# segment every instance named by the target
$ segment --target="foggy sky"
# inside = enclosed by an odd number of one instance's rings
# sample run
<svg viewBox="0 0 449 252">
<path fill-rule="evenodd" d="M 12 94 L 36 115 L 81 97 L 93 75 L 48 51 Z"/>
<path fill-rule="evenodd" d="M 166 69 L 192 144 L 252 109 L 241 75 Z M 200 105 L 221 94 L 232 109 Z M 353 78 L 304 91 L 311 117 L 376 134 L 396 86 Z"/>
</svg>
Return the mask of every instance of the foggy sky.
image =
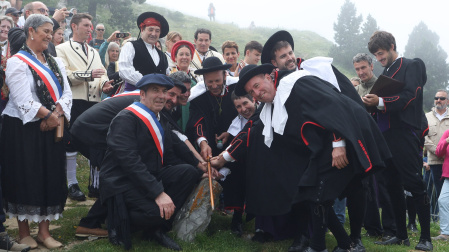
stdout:
<svg viewBox="0 0 449 252">
<path fill-rule="evenodd" d="M 241 27 L 248 27 L 252 20 L 258 26 L 286 29 L 309 30 L 315 32 L 333 42 L 334 31 L 333 24 L 337 19 L 341 7 L 346 0 L 324 0 L 306 1 L 302 0 L 290 1 L 270 1 L 266 0 L 234 1 L 188 0 L 147 0 L 147 3 L 168 8 L 174 11 L 176 10 L 186 14 L 202 18 L 208 19 L 207 12 L 209 4 L 212 1 L 216 9 L 216 22 L 233 23 Z M 390 32 L 395 36 L 399 54 L 402 55 L 409 36 L 415 26 L 422 20 L 429 28 L 440 36 L 439 45 L 449 54 L 449 36 L 447 16 L 449 11 L 441 5 L 446 1 L 428 0 L 424 1 L 408 0 L 352 0 L 357 9 L 357 13 L 363 15 L 364 22 L 369 13 L 376 20 L 380 29 Z"/>
</svg>

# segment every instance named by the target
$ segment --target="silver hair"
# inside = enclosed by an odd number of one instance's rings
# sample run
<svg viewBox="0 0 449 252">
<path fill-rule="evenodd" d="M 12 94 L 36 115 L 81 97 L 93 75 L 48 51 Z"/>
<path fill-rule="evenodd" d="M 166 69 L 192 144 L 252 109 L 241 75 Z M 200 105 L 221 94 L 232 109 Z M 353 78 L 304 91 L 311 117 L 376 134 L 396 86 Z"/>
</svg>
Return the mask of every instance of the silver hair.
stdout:
<svg viewBox="0 0 449 252">
<path fill-rule="evenodd" d="M 38 30 L 36 29 L 46 23 L 50 23 L 53 27 L 54 24 L 50 18 L 44 15 L 40 14 L 31 14 L 26 20 L 23 28 L 27 37 L 29 36 L 29 28 L 31 27 L 36 31 Z"/>
<path fill-rule="evenodd" d="M 359 61 L 364 61 L 368 62 L 370 66 L 372 65 L 372 61 L 373 61 L 372 57 L 366 53 L 359 53 L 353 57 L 353 64 L 356 63 L 361 62 Z"/>
<path fill-rule="evenodd" d="M 106 26 L 102 23 L 99 23 L 95 26 L 97 27 L 101 25 L 101 26 L 105 27 Z"/>
<path fill-rule="evenodd" d="M 175 72 L 169 75 L 169 77 L 175 79 L 184 83 L 190 83 L 191 81 L 191 80 L 189 76 L 186 72 L 182 71 L 179 71 Z"/>
<path fill-rule="evenodd" d="M 9 16 L 3 16 L 1 17 L 0 18 L 0 22 L 4 21 L 5 20 L 10 22 L 11 26 L 12 29 L 14 27 L 14 23 L 13 19 Z"/>
<path fill-rule="evenodd" d="M 357 81 L 360 85 L 362 81 L 361 80 L 359 77 L 353 77 L 349 80 L 352 81 Z"/>
<path fill-rule="evenodd" d="M 448 91 L 443 89 L 439 89 L 438 88 L 437 93 L 439 92 L 443 92 L 446 93 L 447 96 L 448 92 Z"/>
</svg>

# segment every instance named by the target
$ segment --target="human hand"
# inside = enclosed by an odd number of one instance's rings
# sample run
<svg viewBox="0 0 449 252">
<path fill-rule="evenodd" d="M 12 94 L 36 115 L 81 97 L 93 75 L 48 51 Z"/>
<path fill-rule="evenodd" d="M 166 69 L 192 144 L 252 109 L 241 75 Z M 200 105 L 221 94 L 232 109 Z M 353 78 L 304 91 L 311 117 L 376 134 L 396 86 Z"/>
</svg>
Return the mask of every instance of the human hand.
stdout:
<svg viewBox="0 0 449 252">
<path fill-rule="evenodd" d="M 155 200 L 156 204 L 159 206 L 160 210 L 160 214 L 161 218 L 166 218 L 164 219 L 169 220 L 173 214 L 175 209 L 175 206 L 172 200 L 169 195 L 168 195 L 164 192 L 162 192 Z"/>
<path fill-rule="evenodd" d="M 430 166 L 427 162 L 423 162 L 423 165 L 426 171 L 430 171 Z"/>
<path fill-rule="evenodd" d="M 332 153 L 332 166 L 334 167 L 338 167 L 336 168 L 341 169 L 347 166 L 349 163 L 347 159 L 346 152 L 346 148 L 344 147 L 334 147 Z"/>
<path fill-rule="evenodd" d="M 217 136 L 217 134 L 215 135 L 216 139 L 216 143 L 219 141 L 217 140 L 222 140 L 222 143 L 225 144 L 226 144 L 227 141 L 229 137 L 230 133 L 226 132 L 222 132 L 224 133 L 220 134 L 220 136 Z"/>
<path fill-rule="evenodd" d="M 118 30 L 116 31 L 114 31 L 107 40 L 108 43 L 109 41 L 109 43 L 115 40 L 116 40 L 116 34 L 121 32 Z"/>
<path fill-rule="evenodd" d="M 363 97 L 362 98 L 363 103 L 367 106 L 378 106 L 379 102 L 379 97 L 377 95 L 373 94 L 368 94 Z"/>
<path fill-rule="evenodd" d="M 103 93 L 108 94 L 113 88 L 113 86 L 111 85 L 114 81 L 115 80 L 111 80 L 106 82 L 105 83 L 103 86 L 103 90 L 102 88 Z"/>
<path fill-rule="evenodd" d="M 96 69 L 92 70 L 92 78 L 98 78 L 102 77 L 105 73 L 105 70 L 103 69 Z"/>
<path fill-rule="evenodd" d="M 66 7 L 64 7 L 60 9 L 56 9 L 53 15 L 53 17 L 57 22 L 61 22 L 62 21 L 68 16 L 70 12 L 68 12 Z"/>
<path fill-rule="evenodd" d="M 200 154 L 203 159 L 206 160 L 209 158 L 207 157 L 212 157 L 212 152 L 210 147 L 207 142 L 208 141 L 203 140 L 200 144 L 200 148 L 201 150 Z"/>
<path fill-rule="evenodd" d="M 213 157 L 211 159 L 211 166 L 212 166 L 217 169 L 219 169 L 223 167 L 227 162 L 223 157 L 221 154 L 219 156 Z"/>
</svg>

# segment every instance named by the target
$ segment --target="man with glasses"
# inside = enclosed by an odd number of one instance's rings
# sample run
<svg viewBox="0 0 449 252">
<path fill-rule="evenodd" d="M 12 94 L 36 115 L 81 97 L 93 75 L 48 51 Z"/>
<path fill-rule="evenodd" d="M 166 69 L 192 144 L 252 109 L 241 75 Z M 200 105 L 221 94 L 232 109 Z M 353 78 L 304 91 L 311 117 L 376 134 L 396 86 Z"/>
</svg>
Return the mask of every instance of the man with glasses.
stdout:
<svg viewBox="0 0 449 252">
<path fill-rule="evenodd" d="M 105 29 L 104 25 L 100 23 L 101 24 L 97 24 L 96 29 L 96 38 L 95 38 L 89 42 L 89 45 L 98 51 L 102 43 L 105 42 L 104 36 L 105 30 Z"/>
</svg>

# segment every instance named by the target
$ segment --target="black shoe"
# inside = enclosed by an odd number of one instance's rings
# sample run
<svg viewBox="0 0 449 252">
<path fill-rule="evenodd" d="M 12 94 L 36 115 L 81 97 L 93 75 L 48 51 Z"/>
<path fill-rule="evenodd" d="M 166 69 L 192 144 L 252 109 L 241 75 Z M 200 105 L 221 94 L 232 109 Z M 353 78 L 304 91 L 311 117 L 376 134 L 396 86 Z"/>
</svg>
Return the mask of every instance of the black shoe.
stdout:
<svg viewBox="0 0 449 252">
<path fill-rule="evenodd" d="M 251 239 L 252 241 L 262 243 L 269 242 L 273 240 L 273 236 L 271 234 L 267 233 L 262 230 L 258 229 L 259 230 L 256 230 L 255 234 Z"/>
<path fill-rule="evenodd" d="M 408 238 L 404 239 L 400 239 L 395 236 L 385 241 L 378 241 L 374 242 L 375 244 L 382 245 L 401 245 L 410 246 L 410 242 Z"/>
<path fill-rule="evenodd" d="M 431 242 L 431 241 L 424 239 L 420 239 L 420 240 L 416 247 L 415 246 L 415 250 L 427 251 L 431 251 L 433 250 L 433 246 Z"/>
<path fill-rule="evenodd" d="M 305 250 L 309 245 L 309 240 L 306 236 L 302 235 L 300 237 L 296 237 L 293 242 L 291 246 L 289 247 L 288 252 L 300 252 Z"/>
<path fill-rule="evenodd" d="M 414 233 L 417 233 L 418 231 L 417 227 L 415 223 L 410 223 L 407 225 L 407 229 Z"/>
<path fill-rule="evenodd" d="M 30 250 L 31 249 L 30 246 L 29 246 L 25 244 L 19 244 L 17 243 L 12 239 L 10 237 L 7 233 L 8 232 L 1 232 L 0 235 L 0 251 L 17 251 L 26 252 Z"/>
<path fill-rule="evenodd" d="M 395 236 L 393 235 L 383 235 L 382 237 L 382 241 L 386 241 L 391 239 Z"/>
<path fill-rule="evenodd" d="M 89 187 L 89 191 L 88 196 L 90 198 L 99 198 L 100 196 L 99 192 L 99 188 L 93 188 Z"/>
<path fill-rule="evenodd" d="M 231 223 L 231 232 L 238 237 L 241 237 L 243 233 L 242 224 L 241 222 L 235 221 L 233 220 Z"/>
<path fill-rule="evenodd" d="M 79 184 L 73 184 L 69 186 L 68 191 L 68 195 L 70 199 L 78 201 L 85 201 L 86 199 L 86 198 L 84 194 L 80 189 L 78 185 Z"/>
<path fill-rule="evenodd" d="M 169 249 L 175 250 L 177 251 L 181 251 L 182 249 L 178 244 L 163 232 L 160 230 L 158 230 L 153 233 L 152 233 L 151 237 L 154 241 L 155 240 L 161 245 Z"/>
<path fill-rule="evenodd" d="M 328 252 L 328 250 L 326 249 L 319 251 L 315 250 L 310 247 L 308 247 L 304 250 L 302 251 L 305 252 Z"/>
<path fill-rule="evenodd" d="M 382 235 L 375 232 L 371 232 L 367 231 L 365 234 L 366 237 L 375 237 L 373 238 L 381 237 Z"/>
<path fill-rule="evenodd" d="M 353 244 L 351 244 L 351 245 L 352 250 L 350 251 L 359 252 L 365 252 L 366 250 L 366 249 L 363 244 L 361 240 L 361 239 L 356 238 L 358 239 L 353 239 Z"/>
</svg>

